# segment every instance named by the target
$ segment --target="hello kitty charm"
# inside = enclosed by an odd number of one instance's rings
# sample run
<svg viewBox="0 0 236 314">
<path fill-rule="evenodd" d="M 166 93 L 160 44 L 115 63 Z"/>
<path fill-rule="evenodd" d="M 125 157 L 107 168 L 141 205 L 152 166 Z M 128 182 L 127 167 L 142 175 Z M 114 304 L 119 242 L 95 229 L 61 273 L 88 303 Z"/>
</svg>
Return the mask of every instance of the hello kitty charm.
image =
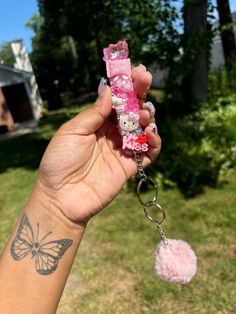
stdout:
<svg viewBox="0 0 236 314">
<path fill-rule="evenodd" d="M 135 152 L 138 153 L 148 151 L 148 147 L 147 138 L 144 134 L 139 122 L 139 117 L 140 107 L 136 92 L 134 89 L 131 77 L 131 63 L 128 57 L 128 44 L 124 41 L 120 41 L 116 44 L 111 44 L 103 50 L 104 54 L 104 58 L 103 59 L 106 63 L 107 76 L 108 76 L 110 82 L 112 93 L 112 101 L 113 107 L 116 111 L 118 120 L 118 125 L 120 133 L 121 134 L 123 143 L 122 148 L 127 155 L 133 156 Z"/>
</svg>

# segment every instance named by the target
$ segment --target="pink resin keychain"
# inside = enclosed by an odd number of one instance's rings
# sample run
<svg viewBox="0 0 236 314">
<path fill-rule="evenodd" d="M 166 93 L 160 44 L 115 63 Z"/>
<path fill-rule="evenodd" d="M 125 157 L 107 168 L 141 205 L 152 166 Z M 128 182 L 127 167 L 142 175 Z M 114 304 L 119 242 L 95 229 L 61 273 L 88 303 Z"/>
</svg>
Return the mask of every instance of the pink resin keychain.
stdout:
<svg viewBox="0 0 236 314">
<path fill-rule="evenodd" d="M 113 107 L 116 111 L 119 124 L 119 128 L 122 139 L 122 147 L 126 155 L 134 156 L 134 152 L 140 153 L 148 150 L 147 138 L 144 133 L 139 123 L 139 115 L 140 107 L 136 92 L 134 89 L 133 83 L 131 77 L 131 63 L 128 57 L 128 44 L 124 41 L 120 41 L 116 44 L 110 44 L 109 47 L 104 49 L 104 60 L 106 64 L 107 75 L 110 81 L 112 92 L 112 99 Z"/>
<path fill-rule="evenodd" d="M 148 151 L 148 139 L 145 135 L 143 130 L 139 122 L 140 114 L 140 105 L 131 77 L 131 62 L 128 56 L 128 44 L 124 41 L 119 41 L 115 44 L 111 44 L 103 50 L 107 73 L 110 82 L 112 93 L 112 100 L 113 108 L 116 110 L 119 130 L 122 140 L 122 147 L 126 155 L 134 158 L 140 178 L 137 188 L 137 196 L 139 201 L 143 207 L 146 217 L 151 221 L 155 223 L 161 239 L 160 243 L 157 247 L 155 255 L 155 270 L 157 275 L 161 278 L 168 281 L 185 284 L 189 282 L 195 274 L 197 269 L 197 257 L 189 244 L 182 240 L 176 240 L 167 238 L 161 225 L 165 219 L 165 210 L 157 203 L 158 189 L 157 184 L 151 177 L 147 176 L 143 168 L 140 157 L 140 153 Z M 141 196 L 142 187 L 144 183 L 148 183 L 152 185 L 154 189 L 154 197 L 150 200 L 144 201 Z M 153 218 L 148 212 L 153 206 L 158 212 L 160 218 Z"/>
</svg>

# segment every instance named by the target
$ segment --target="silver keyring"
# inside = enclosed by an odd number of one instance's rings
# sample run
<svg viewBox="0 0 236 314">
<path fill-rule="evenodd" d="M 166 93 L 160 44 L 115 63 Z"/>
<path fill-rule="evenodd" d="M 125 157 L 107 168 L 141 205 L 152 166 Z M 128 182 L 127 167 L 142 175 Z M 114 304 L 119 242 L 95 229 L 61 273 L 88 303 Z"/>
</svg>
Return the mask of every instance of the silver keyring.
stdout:
<svg viewBox="0 0 236 314">
<path fill-rule="evenodd" d="M 143 209 L 146 216 L 150 221 L 154 222 L 159 225 L 161 225 L 164 221 L 166 217 L 164 209 L 156 202 L 154 201 L 152 202 L 148 202 L 148 206 L 144 206 Z M 152 207 L 150 206 L 154 206 L 161 212 L 162 216 L 162 219 L 160 220 L 154 218 L 148 214 L 147 209 L 148 208 Z"/>
<path fill-rule="evenodd" d="M 143 177 L 139 182 L 137 188 L 137 197 L 142 206 L 148 207 L 152 206 L 152 203 L 155 202 L 156 202 L 158 195 L 158 188 L 156 183 L 151 177 L 145 176 L 147 177 Z M 144 202 L 141 197 L 141 192 L 142 184 L 147 181 L 151 182 L 154 186 L 155 194 L 152 200 Z"/>
</svg>

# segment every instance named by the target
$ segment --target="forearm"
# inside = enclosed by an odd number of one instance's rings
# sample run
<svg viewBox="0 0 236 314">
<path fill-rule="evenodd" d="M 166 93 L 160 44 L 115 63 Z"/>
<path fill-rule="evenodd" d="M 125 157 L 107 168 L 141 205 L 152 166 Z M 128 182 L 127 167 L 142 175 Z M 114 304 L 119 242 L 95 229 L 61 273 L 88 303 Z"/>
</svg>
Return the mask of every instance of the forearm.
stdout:
<svg viewBox="0 0 236 314">
<path fill-rule="evenodd" d="M 62 213 L 44 200 L 44 204 L 37 198 L 31 197 L 31 198 L 17 224 L 7 245 L 0 258 L 0 306 L 2 314 L 15 313 L 19 314 L 24 313 L 54 313 L 57 307 L 78 248 L 84 232 L 85 226 L 75 224 L 67 219 Z"/>
</svg>

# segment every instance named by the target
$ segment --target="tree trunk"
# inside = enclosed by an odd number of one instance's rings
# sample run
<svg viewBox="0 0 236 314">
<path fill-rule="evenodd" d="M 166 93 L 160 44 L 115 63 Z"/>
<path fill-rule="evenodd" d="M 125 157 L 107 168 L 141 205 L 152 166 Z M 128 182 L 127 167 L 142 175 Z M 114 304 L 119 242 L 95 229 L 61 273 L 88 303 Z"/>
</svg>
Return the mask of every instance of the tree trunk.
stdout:
<svg viewBox="0 0 236 314">
<path fill-rule="evenodd" d="M 201 101 L 205 101 L 207 98 L 208 72 L 207 47 L 207 0 L 184 0 L 184 57 L 186 69 L 187 74 L 185 76 L 183 80 L 183 94 L 184 98 L 187 102 L 194 103 Z"/>
<path fill-rule="evenodd" d="M 217 0 L 217 4 L 219 16 L 220 25 L 223 29 L 221 32 L 221 37 L 224 55 L 225 63 L 226 67 L 230 68 L 232 65 L 236 60 L 236 45 L 234 31 L 232 24 L 232 19 L 229 2 L 228 0 Z"/>
</svg>

